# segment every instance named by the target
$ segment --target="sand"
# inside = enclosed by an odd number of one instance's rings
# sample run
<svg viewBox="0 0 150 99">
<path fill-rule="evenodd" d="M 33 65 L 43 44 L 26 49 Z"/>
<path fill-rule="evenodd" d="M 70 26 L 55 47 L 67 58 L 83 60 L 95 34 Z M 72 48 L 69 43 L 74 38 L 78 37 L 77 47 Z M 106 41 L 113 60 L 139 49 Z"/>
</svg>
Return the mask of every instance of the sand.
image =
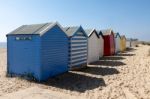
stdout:
<svg viewBox="0 0 150 99">
<path fill-rule="evenodd" d="M 70 96 L 72 95 L 62 93 L 57 91 L 53 91 L 48 89 L 45 89 L 37 87 L 33 87 L 29 88 L 15 92 L 5 95 L 0 97 L 0 99 L 64 99 L 65 96 L 65 99 L 75 99 L 79 98 L 80 99 L 80 96 Z M 85 98 L 81 97 L 83 98 L 81 99 L 87 99 Z"/>
<path fill-rule="evenodd" d="M 11 93 L 34 87 L 36 87 L 44 89 L 51 91 L 59 92 L 63 94 L 65 94 L 76 97 L 80 97 L 81 99 L 85 97 L 88 99 L 150 99 L 150 56 L 148 56 L 148 51 L 150 48 L 150 46 L 142 45 L 138 46 L 140 47 L 135 47 L 123 53 L 119 53 L 118 55 L 107 57 L 101 58 L 99 62 L 96 62 L 89 65 L 87 69 L 84 69 L 79 71 L 75 71 L 69 72 L 59 76 L 50 79 L 46 82 L 40 83 L 38 83 L 20 78 L 16 77 L 10 78 L 6 77 L 6 49 L 0 49 L 0 96 L 10 95 L 8 94 Z"/>
</svg>

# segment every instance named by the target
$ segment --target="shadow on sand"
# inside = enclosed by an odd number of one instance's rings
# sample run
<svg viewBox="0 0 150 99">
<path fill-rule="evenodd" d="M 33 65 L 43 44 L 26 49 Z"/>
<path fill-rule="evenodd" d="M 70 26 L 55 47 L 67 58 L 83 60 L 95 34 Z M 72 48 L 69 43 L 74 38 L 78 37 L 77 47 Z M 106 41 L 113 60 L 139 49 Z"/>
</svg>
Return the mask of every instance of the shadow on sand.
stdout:
<svg viewBox="0 0 150 99">
<path fill-rule="evenodd" d="M 46 82 L 41 83 L 44 84 L 48 86 L 51 86 L 59 88 L 73 91 L 84 92 L 87 90 L 91 90 L 96 88 L 100 86 L 106 86 L 104 80 L 101 78 L 97 78 L 83 75 L 75 73 L 69 72 L 64 74 L 63 74 L 50 79 Z"/>
<path fill-rule="evenodd" d="M 127 53 L 128 52 L 135 51 L 137 49 L 131 48 L 126 48 Z"/>
<path fill-rule="evenodd" d="M 119 71 L 118 70 L 114 68 L 102 67 L 97 67 L 89 66 L 91 67 L 87 67 L 86 69 L 81 70 L 81 72 L 90 73 L 88 74 L 102 75 L 103 76 L 108 75 L 119 74 Z"/>
<path fill-rule="evenodd" d="M 99 60 L 99 61 L 91 63 L 90 65 L 95 65 L 108 66 L 112 66 L 113 67 L 118 66 L 127 65 L 125 63 L 118 61 L 111 61 L 103 60 Z"/>
<path fill-rule="evenodd" d="M 125 59 L 125 58 L 118 56 L 103 56 L 105 57 L 101 57 L 100 60 L 121 60 Z"/>
<path fill-rule="evenodd" d="M 120 53 L 115 56 L 135 56 L 135 54 L 128 54 Z"/>
</svg>

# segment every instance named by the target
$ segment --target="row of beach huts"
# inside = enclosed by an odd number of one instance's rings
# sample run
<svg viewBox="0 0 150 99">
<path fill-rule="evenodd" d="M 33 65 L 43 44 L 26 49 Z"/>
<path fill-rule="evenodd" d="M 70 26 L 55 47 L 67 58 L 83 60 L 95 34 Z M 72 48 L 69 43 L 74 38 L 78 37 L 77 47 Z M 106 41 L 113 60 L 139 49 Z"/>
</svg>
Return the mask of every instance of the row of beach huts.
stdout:
<svg viewBox="0 0 150 99">
<path fill-rule="evenodd" d="M 130 39 L 125 39 L 127 38 L 123 35 L 118 34 L 120 33 L 114 33 L 114 31 L 110 29 L 105 30 L 87 29 L 83 29 L 82 26 L 74 27 L 63 27 L 57 22 L 52 22 L 48 23 L 40 24 L 24 25 L 16 29 L 7 35 L 7 73 L 10 75 L 29 75 L 33 77 L 39 81 L 47 80 L 49 78 L 68 71 L 70 70 L 79 69 L 85 67 L 89 64 L 93 62 L 98 61 L 100 57 L 106 56 L 110 56 L 116 54 L 116 53 L 125 51 L 127 47 L 131 47 L 135 45 Z"/>
</svg>

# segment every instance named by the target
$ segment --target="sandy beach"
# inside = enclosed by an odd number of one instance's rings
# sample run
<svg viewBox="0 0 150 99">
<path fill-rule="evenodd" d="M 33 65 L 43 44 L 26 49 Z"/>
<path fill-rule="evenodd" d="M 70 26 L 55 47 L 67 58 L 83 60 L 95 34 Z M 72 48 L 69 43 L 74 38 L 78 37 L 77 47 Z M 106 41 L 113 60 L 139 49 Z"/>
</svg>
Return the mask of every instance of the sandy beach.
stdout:
<svg viewBox="0 0 150 99">
<path fill-rule="evenodd" d="M 85 97 L 88 99 L 150 99 L 150 56 L 148 56 L 148 52 L 150 48 L 150 46 L 144 45 L 139 45 L 139 47 L 134 47 L 123 53 L 120 53 L 114 56 L 104 57 L 100 59 L 100 61 L 93 63 L 88 66 L 88 68 L 78 71 L 72 71 L 56 77 L 50 79 L 46 82 L 39 83 L 32 81 L 31 81 L 16 77 L 10 78 L 12 77 L 6 77 L 6 63 L 7 59 L 6 54 L 7 54 L 6 49 L 0 49 L 0 97 L 2 96 L 9 95 L 9 93 L 17 92 L 18 91 L 33 87 L 36 87 L 49 90 L 58 92 L 70 95 L 75 97 L 77 96 L 81 98 L 81 99 Z"/>
</svg>

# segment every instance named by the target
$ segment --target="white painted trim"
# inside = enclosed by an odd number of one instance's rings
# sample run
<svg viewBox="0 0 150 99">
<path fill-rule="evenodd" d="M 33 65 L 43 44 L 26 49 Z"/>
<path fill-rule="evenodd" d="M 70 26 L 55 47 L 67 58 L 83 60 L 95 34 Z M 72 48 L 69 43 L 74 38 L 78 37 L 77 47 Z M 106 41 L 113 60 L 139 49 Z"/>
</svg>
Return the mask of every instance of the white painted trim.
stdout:
<svg viewBox="0 0 150 99">
<path fill-rule="evenodd" d="M 75 38 L 87 38 L 84 36 L 74 36 L 76 37 L 72 37 Z"/>
<path fill-rule="evenodd" d="M 80 47 L 76 48 L 72 48 L 69 50 L 73 51 L 71 50 L 79 50 L 82 49 L 80 50 L 85 49 L 87 50 L 87 47 Z"/>
<path fill-rule="evenodd" d="M 87 40 L 70 40 L 70 42 L 87 42 Z"/>
<path fill-rule="evenodd" d="M 71 47 L 83 46 L 87 46 L 87 43 L 83 43 L 79 44 L 71 44 Z"/>
<path fill-rule="evenodd" d="M 82 60 L 87 59 L 87 57 L 82 57 L 84 58 L 74 59 L 75 60 L 70 60 L 71 63 L 74 62 Z"/>
<path fill-rule="evenodd" d="M 82 62 L 71 64 L 71 67 L 82 64 L 88 62 L 86 61 L 82 61 Z"/>
<path fill-rule="evenodd" d="M 83 56 L 87 56 L 87 54 L 78 54 L 80 55 L 71 56 L 71 58 L 75 58 Z"/>
<path fill-rule="evenodd" d="M 72 55 L 73 54 L 77 54 L 87 52 L 87 50 L 82 51 L 74 52 L 69 53 Z"/>
</svg>

